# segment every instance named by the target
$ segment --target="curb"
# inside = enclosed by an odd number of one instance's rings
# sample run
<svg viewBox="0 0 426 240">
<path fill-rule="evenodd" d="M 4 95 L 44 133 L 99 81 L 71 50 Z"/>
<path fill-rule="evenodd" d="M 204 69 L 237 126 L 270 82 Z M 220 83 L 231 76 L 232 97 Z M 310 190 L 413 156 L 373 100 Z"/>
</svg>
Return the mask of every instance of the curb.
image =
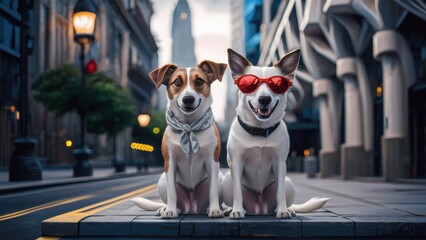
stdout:
<svg viewBox="0 0 426 240">
<path fill-rule="evenodd" d="M 122 173 L 117 173 L 112 175 L 99 177 L 92 177 L 94 176 L 84 177 L 70 178 L 62 180 L 55 181 L 42 183 L 43 182 L 31 183 L 27 184 L 29 185 L 21 186 L 15 186 L 5 187 L 2 189 L 0 189 L 0 195 L 14 193 L 31 190 L 40 189 L 44 188 L 51 187 L 81 183 L 100 181 L 117 179 L 130 177 L 134 177 L 153 174 L 157 174 L 162 172 L 162 170 L 154 170 L 156 171 L 148 172 Z"/>
</svg>

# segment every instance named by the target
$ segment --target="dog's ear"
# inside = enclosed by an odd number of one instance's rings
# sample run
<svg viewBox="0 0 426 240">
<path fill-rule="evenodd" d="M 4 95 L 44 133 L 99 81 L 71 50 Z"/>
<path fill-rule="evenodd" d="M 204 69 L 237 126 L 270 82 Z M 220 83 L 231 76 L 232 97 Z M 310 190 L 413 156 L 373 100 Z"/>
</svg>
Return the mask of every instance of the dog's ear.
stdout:
<svg viewBox="0 0 426 240">
<path fill-rule="evenodd" d="M 281 60 L 277 62 L 274 66 L 280 69 L 283 74 L 289 76 L 293 76 L 298 66 L 300 57 L 300 49 L 296 49 L 286 54 Z"/>
<path fill-rule="evenodd" d="M 206 75 L 209 81 L 212 82 L 216 80 L 217 78 L 220 82 L 221 81 L 225 71 L 227 67 L 227 64 L 220 63 L 216 63 L 212 61 L 207 60 L 203 60 L 198 66 Z"/>
<path fill-rule="evenodd" d="M 156 69 L 149 73 L 150 78 L 151 78 L 157 87 L 158 88 L 162 85 L 160 84 L 164 84 L 166 85 L 169 79 L 173 73 L 177 68 L 177 66 L 173 64 L 168 64 Z"/>
<path fill-rule="evenodd" d="M 232 75 L 234 79 L 243 74 L 244 74 L 245 68 L 252 65 L 252 63 L 248 61 L 248 60 L 236 52 L 229 48 L 228 47 L 227 53 L 228 51 L 228 60 L 229 66 L 231 70 Z"/>
</svg>

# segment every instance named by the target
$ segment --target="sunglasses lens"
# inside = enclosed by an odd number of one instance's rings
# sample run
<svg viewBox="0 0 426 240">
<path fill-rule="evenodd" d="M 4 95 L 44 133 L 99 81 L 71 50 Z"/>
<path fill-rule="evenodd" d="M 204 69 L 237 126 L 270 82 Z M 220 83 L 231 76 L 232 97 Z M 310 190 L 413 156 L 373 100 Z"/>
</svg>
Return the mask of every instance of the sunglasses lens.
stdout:
<svg viewBox="0 0 426 240">
<path fill-rule="evenodd" d="M 272 91 L 277 94 L 281 94 L 286 92 L 288 90 L 289 86 L 289 81 L 286 79 L 282 77 L 273 77 L 269 79 L 271 80 L 270 81 L 269 86 Z"/>
<path fill-rule="evenodd" d="M 242 77 L 241 77 L 238 82 L 238 86 L 240 90 L 244 93 L 250 93 L 254 91 L 255 91 L 258 86 L 258 81 L 257 77 L 249 75 L 247 75 Z"/>
</svg>

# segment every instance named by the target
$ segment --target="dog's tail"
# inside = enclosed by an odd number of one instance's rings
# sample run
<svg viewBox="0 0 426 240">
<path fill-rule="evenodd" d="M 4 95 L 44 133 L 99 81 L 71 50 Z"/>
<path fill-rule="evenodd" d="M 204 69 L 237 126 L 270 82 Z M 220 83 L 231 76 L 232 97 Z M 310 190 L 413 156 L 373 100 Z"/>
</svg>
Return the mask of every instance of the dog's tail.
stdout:
<svg viewBox="0 0 426 240">
<path fill-rule="evenodd" d="M 307 213 L 312 212 L 323 207 L 325 203 L 330 199 L 328 198 L 321 198 L 315 197 L 302 204 L 294 204 L 290 206 L 290 209 L 292 209 L 297 213 Z"/>
<path fill-rule="evenodd" d="M 156 211 L 165 206 L 167 204 L 155 202 L 145 198 L 139 197 L 137 197 L 130 200 L 139 207 L 146 210 L 152 211 Z"/>
</svg>

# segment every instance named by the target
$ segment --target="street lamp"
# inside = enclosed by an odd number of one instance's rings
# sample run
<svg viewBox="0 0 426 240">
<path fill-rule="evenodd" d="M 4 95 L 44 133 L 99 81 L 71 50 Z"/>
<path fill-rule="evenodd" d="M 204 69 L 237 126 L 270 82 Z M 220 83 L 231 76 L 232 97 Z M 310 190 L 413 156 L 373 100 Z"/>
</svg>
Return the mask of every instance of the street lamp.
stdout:
<svg viewBox="0 0 426 240">
<path fill-rule="evenodd" d="M 73 11 L 74 13 L 73 18 L 74 36 L 74 40 L 82 44 L 89 43 L 94 40 L 94 34 L 96 19 L 96 13 L 95 8 L 93 4 L 90 0 L 79 0 L 76 4 Z"/>
<path fill-rule="evenodd" d="M 28 86 L 28 69 L 29 41 L 33 38 L 27 35 L 30 31 L 28 2 L 23 0 L 20 0 L 19 5 L 19 11 L 21 16 L 20 29 L 20 98 L 19 109 L 22 116 L 19 120 L 19 133 L 18 138 L 14 139 L 13 143 L 14 147 L 14 151 L 9 164 L 9 181 L 25 181 L 42 180 L 42 168 L 38 159 L 34 154 L 34 150 L 37 143 L 35 139 L 30 137 L 29 124 L 28 125 L 29 119 Z M 14 112 L 16 110 L 14 106 L 10 110 Z M 16 111 L 18 121 L 18 111 Z"/>
<path fill-rule="evenodd" d="M 140 114 L 138 117 L 138 121 L 141 127 L 145 127 L 149 124 L 150 120 L 150 116 L 147 114 Z"/>
<path fill-rule="evenodd" d="M 85 85 L 85 45 L 94 41 L 94 35 L 96 19 L 96 10 L 91 0 L 78 0 L 73 10 L 73 17 L 74 39 L 81 47 L 80 53 L 81 67 L 81 94 L 84 94 L 86 86 Z M 80 140 L 81 148 L 73 150 L 73 152 L 77 162 L 74 168 L 74 177 L 87 176 L 93 176 L 93 170 L 89 161 L 88 161 L 92 153 L 89 147 L 85 145 L 85 134 L 86 128 L 85 124 L 86 112 L 80 110 L 80 126 L 81 124 Z"/>
</svg>

